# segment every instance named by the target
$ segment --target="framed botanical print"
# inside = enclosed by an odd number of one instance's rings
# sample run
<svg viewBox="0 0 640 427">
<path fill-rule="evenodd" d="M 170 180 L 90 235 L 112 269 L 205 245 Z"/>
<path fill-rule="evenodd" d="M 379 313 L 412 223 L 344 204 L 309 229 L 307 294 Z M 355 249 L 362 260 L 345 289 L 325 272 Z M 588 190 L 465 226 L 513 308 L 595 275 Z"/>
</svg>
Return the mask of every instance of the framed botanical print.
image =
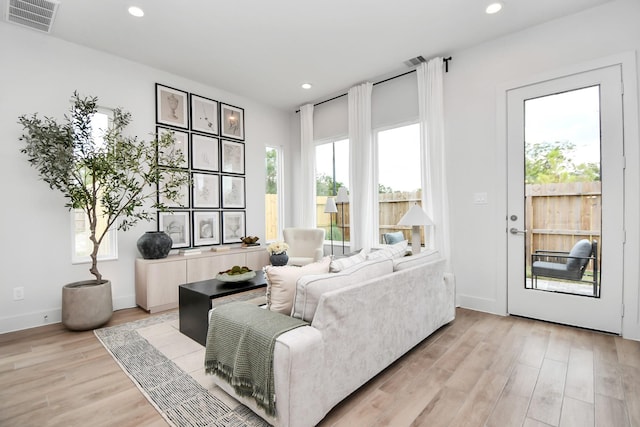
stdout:
<svg viewBox="0 0 640 427">
<path fill-rule="evenodd" d="M 223 211 L 223 244 L 235 243 L 242 242 L 241 238 L 246 235 L 245 215 L 245 211 Z"/>
<path fill-rule="evenodd" d="M 166 170 L 161 173 L 160 181 L 158 184 L 158 202 L 169 208 L 189 208 L 189 184 L 187 181 L 177 189 L 177 197 L 174 201 L 166 197 L 164 182 L 174 174 L 182 174 L 185 181 L 188 176 L 188 171 L 172 170 Z"/>
<path fill-rule="evenodd" d="M 220 244 L 220 212 L 212 211 L 193 211 L 193 235 L 194 233 L 193 241 L 194 246 L 202 246 Z"/>
<path fill-rule="evenodd" d="M 218 102 L 214 100 L 203 97 L 197 95 L 191 94 L 191 112 L 191 130 L 214 135 L 218 135 Z"/>
<path fill-rule="evenodd" d="M 191 133 L 191 153 L 192 169 L 215 172 L 219 171 L 219 140 L 217 138 Z"/>
<path fill-rule="evenodd" d="M 245 177 L 229 176 L 222 176 L 222 208 L 236 208 L 245 209 Z"/>
<path fill-rule="evenodd" d="M 233 141 L 222 140 L 221 142 L 222 150 L 222 172 L 226 173 L 245 174 L 245 148 L 244 143 Z"/>
<path fill-rule="evenodd" d="M 193 208 L 220 208 L 219 198 L 220 192 L 219 175 L 202 173 L 192 173 L 193 189 Z"/>
<path fill-rule="evenodd" d="M 161 138 L 166 134 L 173 134 L 174 143 L 169 152 L 165 153 L 162 152 L 158 153 L 158 162 L 159 166 L 167 166 L 166 161 L 165 163 L 163 154 L 173 156 L 178 150 L 181 154 L 181 161 L 178 166 L 181 168 L 188 168 L 189 152 L 189 133 L 158 126 L 156 129 L 159 140 Z"/>
<path fill-rule="evenodd" d="M 241 140 L 244 140 L 244 109 L 226 104 L 220 103 L 221 130 L 220 135 L 224 137 Z"/>
<path fill-rule="evenodd" d="M 163 124 L 185 129 L 188 129 L 189 125 L 187 104 L 188 100 L 188 93 L 180 90 L 156 83 L 156 123 Z"/>
<path fill-rule="evenodd" d="M 158 223 L 159 231 L 163 231 L 169 235 L 173 242 L 172 248 L 190 247 L 190 229 L 189 212 L 175 211 L 169 211 L 167 212 L 158 212 Z"/>
</svg>

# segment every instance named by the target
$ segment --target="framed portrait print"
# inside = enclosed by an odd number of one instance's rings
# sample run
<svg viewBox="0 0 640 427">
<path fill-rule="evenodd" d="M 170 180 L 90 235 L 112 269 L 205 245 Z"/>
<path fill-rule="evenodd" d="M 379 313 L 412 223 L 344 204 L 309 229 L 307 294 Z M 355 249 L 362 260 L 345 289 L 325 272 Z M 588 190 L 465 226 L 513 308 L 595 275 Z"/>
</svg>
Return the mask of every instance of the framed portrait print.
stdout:
<svg viewBox="0 0 640 427">
<path fill-rule="evenodd" d="M 244 143 L 233 141 L 221 140 L 222 151 L 222 172 L 228 173 L 243 174 L 245 173 L 245 148 Z"/>
<path fill-rule="evenodd" d="M 174 174 L 178 175 L 179 174 L 186 175 L 182 178 L 186 178 L 188 175 L 188 171 L 170 170 L 166 170 L 161 173 L 161 178 L 158 187 L 158 202 L 169 208 L 189 208 L 189 185 L 187 181 L 177 189 L 178 195 L 176 200 L 169 199 L 164 193 L 165 187 L 164 182 Z"/>
<path fill-rule="evenodd" d="M 192 133 L 191 136 L 192 169 L 219 172 L 219 142 L 218 138 L 211 137 Z"/>
<path fill-rule="evenodd" d="M 244 109 L 226 104 L 220 103 L 221 130 L 220 135 L 224 137 L 241 140 L 244 140 Z"/>
<path fill-rule="evenodd" d="M 222 213 L 223 217 L 223 244 L 242 242 L 241 238 L 246 235 L 245 222 L 245 211 L 225 211 Z"/>
<path fill-rule="evenodd" d="M 193 189 L 193 208 L 220 208 L 219 197 L 220 192 L 219 187 L 219 175 L 200 173 L 192 173 Z"/>
<path fill-rule="evenodd" d="M 158 212 L 158 225 L 159 231 L 163 231 L 171 237 L 173 242 L 172 248 L 190 247 L 190 229 L 189 212 L 171 211 L 167 212 Z"/>
<path fill-rule="evenodd" d="M 194 246 L 200 246 L 220 244 L 220 213 L 213 211 L 193 211 L 193 241 Z"/>
<path fill-rule="evenodd" d="M 180 128 L 187 129 L 189 125 L 187 104 L 188 100 L 188 93 L 183 91 L 156 83 L 156 123 L 168 125 Z"/>
<path fill-rule="evenodd" d="M 189 150 L 189 133 L 178 131 L 171 129 L 158 126 L 156 129 L 159 140 L 161 138 L 166 134 L 173 134 L 174 144 L 168 153 L 164 153 L 162 152 L 158 153 L 158 166 L 168 166 L 165 161 L 166 157 L 162 155 L 164 154 L 172 156 L 178 151 L 180 151 L 182 160 L 178 166 L 181 168 L 188 168 Z"/>
<path fill-rule="evenodd" d="M 191 94 L 190 98 L 191 102 L 191 109 L 190 113 L 191 121 L 191 130 L 214 135 L 218 135 L 218 102 L 214 100 L 203 97 L 197 95 Z"/>
<path fill-rule="evenodd" d="M 245 209 L 245 177 L 227 176 L 222 176 L 222 208 L 236 208 Z"/>
</svg>

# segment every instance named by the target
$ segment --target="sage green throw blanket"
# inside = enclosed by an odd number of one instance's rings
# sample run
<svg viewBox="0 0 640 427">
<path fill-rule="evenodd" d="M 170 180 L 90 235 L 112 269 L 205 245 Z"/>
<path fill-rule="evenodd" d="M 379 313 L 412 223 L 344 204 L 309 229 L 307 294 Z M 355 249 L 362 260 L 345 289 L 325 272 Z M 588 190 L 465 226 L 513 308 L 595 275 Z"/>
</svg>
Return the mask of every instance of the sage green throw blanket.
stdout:
<svg viewBox="0 0 640 427">
<path fill-rule="evenodd" d="M 234 302 L 217 307 L 212 313 L 207 336 L 205 356 L 205 368 L 207 373 L 218 375 L 232 385 L 238 395 L 252 398 L 270 415 L 276 415 L 276 406 L 274 389 L 273 356 L 276 338 L 283 333 L 308 323 L 302 320 L 267 310 L 246 302 Z"/>
</svg>

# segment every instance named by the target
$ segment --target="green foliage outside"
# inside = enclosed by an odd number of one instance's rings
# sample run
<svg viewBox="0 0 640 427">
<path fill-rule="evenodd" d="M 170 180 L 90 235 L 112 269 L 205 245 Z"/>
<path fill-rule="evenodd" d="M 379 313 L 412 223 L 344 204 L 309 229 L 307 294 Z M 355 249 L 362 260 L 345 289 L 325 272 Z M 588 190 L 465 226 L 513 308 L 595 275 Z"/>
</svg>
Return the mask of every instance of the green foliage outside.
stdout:
<svg viewBox="0 0 640 427">
<path fill-rule="evenodd" d="M 26 155 L 31 166 L 37 169 L 40 177 L 52 189 L 60 191 L 67 200 L 65 206 L 70 209 L 82 209 L 88 218 L 92 245 L 90 273 L 95 276 L 97 284 L 103 280 L 97 266 L 97 256 L 100 244 L 112 226 L 125 231 L 141 220 L 155 220 L 155 211 L 168 209 L 165 205 L 157 201 L 157 193 L 167 199 L 177 203 L 180 198 L 180 189 L 190 181 L 187 174 L 178 170 L 183 160 L 183 152 L 174 149 L 174 133 L 167 133 L 149 142 L 123 135 L 124 130 L 131 121 L 131 114 L 118 108 L 114 110 L 110 127 L 105 129 L 101 142 L 94 140 L 91 122 L 97 111 L 97 97 L 82 98 L 74 91 L 70 116 L 65 115 L 64 122 L 60 123 L 49 117 L 40 118 L 37 114 L 19 116 L 19 120 L 24 132 L 20 139 L 26 144 L 20 151 Z M 96 230 L 100 216 L 106 223 L 104 229 Z M 145 206 L 151 201 L 151 210 Z M 161 181 L 161 190 L 156 189 Z"/>
<path fill-rule="evenodd" d="M 266 154 L 266 194 L 277 194 L 277 150 L 273 149 L 267 149 Z"/>
<path fill-rule="evenodd" d="M 525 180 L 526 184 L 538 184 L 600 181 L 600 168 L 598 163 L 583 163 L 576 165 L 572 159 L 572 154 L 575 149 L 575 144 L 568 142 L 557 142 L 553 143 L 546 142 L 542 143 L 530 144 L 525 144 L 526 172 Z"/>
<path fill-rule="evenodd" d="M 333 178 L 324 174 L 322 174 L 316 177 L 316 196 L 332 196 L 336 195 L 339 188 L 344 186 L 344 184 L 338 181 L 334 182 Z"/>
</svg>

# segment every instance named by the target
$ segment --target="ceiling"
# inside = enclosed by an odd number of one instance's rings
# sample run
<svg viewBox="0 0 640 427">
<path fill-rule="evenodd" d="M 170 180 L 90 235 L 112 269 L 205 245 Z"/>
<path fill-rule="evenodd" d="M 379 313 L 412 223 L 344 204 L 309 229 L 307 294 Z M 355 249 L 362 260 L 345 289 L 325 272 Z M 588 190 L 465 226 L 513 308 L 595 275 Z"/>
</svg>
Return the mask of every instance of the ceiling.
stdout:
<svg viewBox="0 0 640 427">
<path fill-rule="evenodd" d="M 324 99 L 345 91 L 355 84 L 409 70 L 404 61 L 419 55 L 427 58 L 451 53 L 516 31 L 605 3 L 612 0 L 503 0 L 504 9 L 496 15 L 488 15 L 483 11 L 490 0 L 277 0 L 271 2 L 261 0 L 61 0 L 51 33 L 52 36 L 107 52 L 164 70 L 286 110 L 292 110 L 305 103 Z M 145 16 L 137 19 L 127 13 L 131 4 L 144 9 Z M 307 81 L 314 86 L 307 91 L 300 87 Z M 455 68 L 455 56 L 450 65 Z"/>
</svg>

